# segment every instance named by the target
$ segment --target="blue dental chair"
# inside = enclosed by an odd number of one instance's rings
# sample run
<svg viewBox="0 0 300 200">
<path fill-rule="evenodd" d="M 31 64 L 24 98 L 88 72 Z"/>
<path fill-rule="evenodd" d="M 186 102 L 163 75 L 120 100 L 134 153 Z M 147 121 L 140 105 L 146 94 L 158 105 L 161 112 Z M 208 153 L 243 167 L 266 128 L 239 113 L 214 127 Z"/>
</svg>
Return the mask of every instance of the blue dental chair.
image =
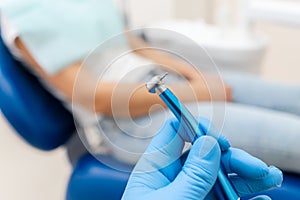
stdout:
<svg viewBox="0 0 300 200">
<path fill-rule="evenodd" d="M 0 106 L 2 113 L 24 140 L 33 146 L 42 150 L 51 150 L 63 145 L 66 143 L 75 131 L 74 121 L 71 113 L 64 108 L 60 102 L 44 89 L 35 76 L 28 72 L 18 61 L 14 60 L 12 56 L 4 45 L 0 36 Z M 73 200 L 115 199 L 120 199 L 126 185 L 130 173 L 115 170 L 101 163 L 89 154 L 85 154 L 79 159 L 75 165 L 66 190 L 66 200 Z M 263 193 L 268 195 L 274 199 L 300 199 L 300 176 L 295 174 L 285 174 L 284 178 L 284 182 L 281 188 L 268 191 Z M 106 159 L 112 159 L 108 157 Z"/>
<path fill-rule="evenodd" d="M 48 92 L 43 87 L 35 76 L 28 72 L 18 61 L 14 60 L 4 44 L 0 36 L 0 107 L 3 114 L 19 135 L 27 142 L 31 145 L 39 149 L 47 151 L 54 149 L 65 144 L 75 132 L 75 127 L 72 114 L 64 108 L 62 104 Z M 120 199 L 125 187 L 130 174 L 128 173 L 115 170 L 101 163 L 88 153 L 81 157 L 74 166 L 74 170 L 70 178 L 66 194 L 66 200 L 113 199 Z"/>
</svg>

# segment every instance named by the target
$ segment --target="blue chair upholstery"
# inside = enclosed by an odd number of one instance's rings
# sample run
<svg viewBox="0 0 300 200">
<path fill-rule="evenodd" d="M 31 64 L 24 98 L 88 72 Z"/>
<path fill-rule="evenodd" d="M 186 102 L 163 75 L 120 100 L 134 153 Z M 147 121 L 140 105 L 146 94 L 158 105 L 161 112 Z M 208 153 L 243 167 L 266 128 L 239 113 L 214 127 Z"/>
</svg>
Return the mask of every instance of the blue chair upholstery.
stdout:
<svg viewBox="0 0 300 200">
<path fill-rule="evenodd" d="M 6 118 L 23 138 L 32 145 L 43 150 L 51 150 L 65 143 L 74 131 L 75 129 L 73 118 L 70 112 L 67 111 L 60 102 L 44 89 L 35 76 L 30 73 L 23 67 L 21 63 L 13 59 L 3 42 L 2 38 L 0 38 L 0 107 Z"/>
<path fill-rule="evenodd" d="M 106 199 L 115 200 L 120 199 L 125 188 L 130 173 L 116 170 L 104 165 L 92 156 L 88 154 L 80 159 L 77 164 L 70 179 L 67 191 L 67 200 L 83 200 Z M 255 196 L 260 195 L 266 195 L 270 196 L 274 200 L 280 200 L 287 199 L 300 200 L 300 176 L 297 174 L 285 173 L 283 183 L 281 187 L 255 194 L 247 196 L 240 198 L 243 200 L 249 199 Z M 106 159 L 110 159 L 108 158 L 101 158 L 101 160 Z M 118 163 L 113 165 L 114 166 L 118 165 Z M 126 167 L 121 167 L 126 169 Z"/>
<path fill-rule="evenodd" d="M 122 195 L 127 183 L 128 179 L 130 175 L 131 167 L 112 159 L 111 157 L 105 156 L 101 156 L 100 160 L 109 160 L 108 162 L 113 166 L 118 166 L 118 169 L 123 169 L 122 171 L 114 169 L 110 167 L 103 164 L 95 158 L 89 154 L 86 154 L 79 160 L 76 166 L 70 179 L 67 191 L 67 200 L 88 200 L 103 199 L 116 200 L 121 199 Z"/>
<path fill-rule="evenodd" d="M 253 195 L 248 196 L 241 199 L 248 199 L 260 194 L 267 195 L 273 199 L 271 200 L 283 200 L 287 199 L 300 200 L 300 178 L 299 174 L 288 173 L 284 173 L 284 178 L 282 186 L 280 188 L 276 188 L 268 191 L 263 192 Z"/>
<path fill-rule="evenodd" d="M 72 116 L 62 105 L 60 102 L 44 89 L 35 76 L 30 73 L 17 61 L 15 61 L 3 43 L 1 36 L 0 39 L 0 108 L 6 118 L 20 135 L 28 142 L 32 145 L 43 150 L 51 150 L 65 143 L 74 131 L 75 128 Z M 116 170 L 106 166 L 101 163 L 89 154 L 87 154 L 78 161 L 75 167 L 69 182 L 66 196 L 67 200 L 83 200 L 106 199 L 120 199 L 125 188 L 130 173 Z M 289 199 L 300 199 L 300 179 L 299 175 L 291 174 L 285 174 L 284 178 L 284 182 L 281 188 L 268 191 L 263 193 L 271 196 L 274 200 Z M 104 159 L 110 159 L 109 157 Z"/>
</svg>

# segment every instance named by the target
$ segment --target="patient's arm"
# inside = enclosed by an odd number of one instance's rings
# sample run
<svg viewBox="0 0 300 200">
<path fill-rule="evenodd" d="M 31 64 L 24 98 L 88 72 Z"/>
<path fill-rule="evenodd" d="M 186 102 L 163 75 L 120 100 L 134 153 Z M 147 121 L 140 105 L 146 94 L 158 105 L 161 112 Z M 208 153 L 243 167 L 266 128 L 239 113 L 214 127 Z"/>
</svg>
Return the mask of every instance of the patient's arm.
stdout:
<svg viewBox="0 0 300 200">
<path fill-rule="evenodd" d="M 130 116 L 135 117 L 144 115 L 148 113 L 150 108 L 155 104 L 159 104 L 164 106 L 163 102 L 155 95 L 151 95 L 144 86 L 144 83 L 138 84 L 140 83 L 133 84 L 125 83 L 119 84 L 115 82 L 97 82 L 97 77 L 95 77 L 87 71 L 81 70 L 81 63 L 79 62 L 71 65 L 59 72 L 53 75 L 46 73 L 43 69 L 34 59 L 23 44 L 20 39 L 16 39 L 16 44 L 30 65 L 40 76 L 46 80 L 67 97 L 71 101 L 74 94 L 73 88 L 74 88 L 76 81 L 80 82 L 80 87 L 76 87 L 76 94 L 73 100 L 78 103 L 94 112 L 101 113 L 108 115 L 112 115 L 112 100 L 117 107 L 114 107 L 114 114 L 121 116 Z M 169 86 L 182 101 L 186 102 L 210 100 L 210 95 L 204 83 L 196 82 L 190 83 L 186 82 Z M 76 77 L 80 69 L 80 76 Z M 117 92 L 114 91 L 117 85 Z"/>
<path fill-rule="evenodd" d="M 199 76 L 199 72 L 191 65 L 186 62 L 182 61 L 159 50 L 151 48 L 148 48 L 149 46 L 144 40 L 129 33 L 127 35 L 132 49 L 139 55 L 152 60 L 156 63 L 160 65 L 160 67 L 167 71 L 174 72 L 183 76 L 189 80 L 192 80 L 200 78 Z"/>
<path fill-rule="evenodd" d="M 175 57 L 161 51 L 151 48 L 146 48 L 150 46 L 144 41 L 144 40 L 133 35 L 129 33 L 127 34 L 131 47 L 136 53 L 142 56 L 152 60 L 158 64 L 162 69 L 169 71 L 174 72 L 183 76 L 190 81 L 191 85 L 195 85 L 194 89 L 201 91 L 203 87 L 210 89 L 210 95 L 213 95 L 212 99 L 219 101 L 223 100 L 230 101 L 232 100 L 231 89 L 228 85 L 221 80 L 219 76 L 215 75 L 202 73 L 196 68 L 190 64 L 186 62 L 180 60 Z M 202 93 L 203 100 L 207 100 L 211 98 L 206 98 L 207 92 Z"/>
</svg>

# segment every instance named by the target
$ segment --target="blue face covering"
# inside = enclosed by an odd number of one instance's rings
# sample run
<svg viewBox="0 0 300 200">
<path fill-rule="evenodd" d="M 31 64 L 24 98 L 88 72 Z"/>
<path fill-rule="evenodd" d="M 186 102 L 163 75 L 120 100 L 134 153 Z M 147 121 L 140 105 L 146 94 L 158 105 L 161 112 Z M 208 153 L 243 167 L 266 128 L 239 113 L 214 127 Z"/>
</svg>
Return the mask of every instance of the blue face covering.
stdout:
<svg viewBox="0 0 300 200">
<path fill-rule="evenodd" d="M 22 41 L 35 59 L 47 72 L 52 74 L 61 70 L 65 67 L 81 60 L 92 50 L 107 39 L 123 31 L 124 31 L 123 20 L 111 0 L 61 0 L 57 1 L 47 0 L 9 0 L 1 3 L 1 12 L 9 22 L 12 25 L 16 28 Z"/>
</svg>

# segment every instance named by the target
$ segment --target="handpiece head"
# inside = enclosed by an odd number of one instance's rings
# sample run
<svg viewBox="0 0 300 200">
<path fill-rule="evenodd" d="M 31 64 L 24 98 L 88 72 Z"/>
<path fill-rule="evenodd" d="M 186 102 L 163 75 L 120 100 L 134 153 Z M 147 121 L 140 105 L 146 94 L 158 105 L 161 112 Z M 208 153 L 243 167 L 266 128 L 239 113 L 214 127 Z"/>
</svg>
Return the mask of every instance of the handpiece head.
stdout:
<svg viewBox="0 0 300 200">
<path fill-rule="evenodd" d="M 146 87 L 150 93 L 156 93 L 157 89 L 159 92 L 163 92 L 166 88 L 164 84 L 163 80 L 167 75 L 169 73 L 165 72 L 164 74 L 155 76 L 148 82 L 146 83 Z"/>
</svg>

